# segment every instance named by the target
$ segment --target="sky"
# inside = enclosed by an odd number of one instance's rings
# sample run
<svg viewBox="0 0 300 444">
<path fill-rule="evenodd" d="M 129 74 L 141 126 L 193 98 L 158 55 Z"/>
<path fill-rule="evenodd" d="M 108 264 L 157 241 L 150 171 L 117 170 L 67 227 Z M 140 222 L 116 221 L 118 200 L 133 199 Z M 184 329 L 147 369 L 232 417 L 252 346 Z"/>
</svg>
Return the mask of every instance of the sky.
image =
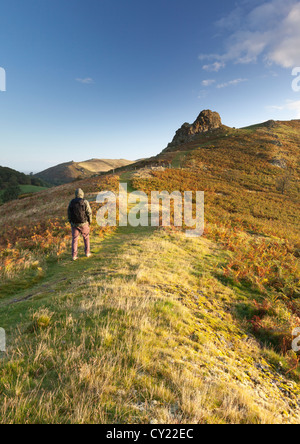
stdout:
<svg viewBox="0 0 300 444">
<path fill-rule="evenodd" d="M 224 124 L 233 127 L 242 127 L 272 119 L 281 120 L 300 119 L 300 88 L 297 80 L 300 75 L 300 53 L 300 1 L 290 0 L 242 1 L 156 0 L 0 0 L 0 165 L 26 172 L 37 172 L 60 163 L 98 158 L 124 158 L 132 160 L 159 154 L 172 139 L 177 129 L 185 122 L 192 123 L 204 108 L 219 112 Z"/>
</svg>

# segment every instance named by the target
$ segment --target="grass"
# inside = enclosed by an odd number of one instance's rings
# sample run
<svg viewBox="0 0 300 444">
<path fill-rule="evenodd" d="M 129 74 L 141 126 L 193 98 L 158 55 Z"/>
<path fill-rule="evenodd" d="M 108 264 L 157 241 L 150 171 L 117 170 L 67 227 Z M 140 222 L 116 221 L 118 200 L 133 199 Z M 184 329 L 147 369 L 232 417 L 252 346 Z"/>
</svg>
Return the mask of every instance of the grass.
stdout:
<svg viewBox="0 0 300 444">
<path fill-rule="evenodd" d="M 20 186 L 21 190 L 21 194 L 28 194 L 35 193 L 47 190 L 49 188 L 45 187 L 29 185 L 22 185 Z"/>
<path fill-rule="evenodd" d="M 255 303 L 271 304 L 272 309 L 261 317 L 254 315 L 253 319 L 245 320 L 252 322 L 253 332 L 260 341 L 268 344 L 284 354 L 291 348 L 291 331 L 300 324 L 300 307 L 299 303 L 300 287 L 299 248 L 299 192 L 298 179 L 300 171 L 298 159 L 299 125 L 293 122 L 283 122 L 270 130 L 261 124 L 248 129 L 229 131 L 228 137 L 202 136 L 191 144 L 192 149 L 188 154 L 186 144 L 182 149 L 186 157 L 181 170 L 167 170 L 160 172 L 153 172 L 151 178 L 134 178 L 134 187 L 149 193 L 153 190 L 181 191 L 190 190 L 205 190 L 205 201 L 206 237 L 216 242 L 231 254 L 223 269 L 223 274 L 229 285 L 249 288 L 253 295 L 252 299 L 249 303 L 255 312 Z M 277 188 L 277 179 L 289 173 L 290 187 L 283 195 Z M 287 160 L 288 172 L 271 165 L 272 159 L 285 154 Z M 167 154 L 178 158 L 178 150 Z"/>
<path fill-rule="evenodd" d="M 128 172 L 121 176 L 105 176 L 79 182 L 96 212 L 97 206 L 94 202 L 97 191 L 105 189 L 118 190 L 119 181 L 128 183 L 128 190 L 206 190 L 206 231 L 204 237 L 192 240 L 176 229 L 162 230 L 148 227 L 107 229 L 92 226 L 92 258 L 82 257 L 74 264 L 70 259 L 70 231 L 65 218 L 66 205 L 78 184 L 64 185 L 6 206 L 0 220 L 4 229 L 0 240 L 1 246 L 0 324 L 7 332 L 8 351 L 0 356 L 0 421 L 4 423 L 164 423 L 176 424 L 197 423 L 299 423 L 299 372 L 296 355 L 290 349 L 291 331 L 300 321 L 299 290 L 299 200 L 296 177 L 299 172 L 297 164 L 298 134 L 293 125 L 284 124 L 270 131 L 263 127 L 228 131 L 228 136 L 203 136 L 191 147 L 185 146 L 183 152 L 163 153 L 161 159 L 182 168 L 152 173 L 151 179 L 135 178 Z M 271 143 L 276 134 L 289 153 L 290 167 L 295 170 L 290 189 L 282 196 L 276 188 L 276 181 L 282 172 L 268 162 L 283 148 Z"/>
<path fill-rule="evenodd" d="M 73 264 L 66 253 L 59 264 L 53 264 L 49 270 L 49 275 L 31 289 L 16 295 L 20 298 L 29 292 L 37 294 L 29 300 L 13 304 L 11 296 L 3 300 L 0 312 L 0 324 L 7 330 L 8 352 L 1 360 L 1 422 L 118 423 L 271 423 L 284 421 L 282 413 L 287 407 L 279 392 L 285 378 L 279 381 L 275 391 L 270 392 L 273 376 L 262 380 L 252 362 L 265 362 L 258 346 L 250 348 L 243 343 L 245 334 L 229 312 L 224 316 L 224 306 L 229 310 L 237 296 L 214 277 L 215 270 L 225 258 L 221 250 L 217 254 L 213 244 L 203 239 L 193 242 L 181 234 L 169 234 L 148 228 L 133 229 L 123 228 L 101 240 L 93 238 L 93 257 L 89 260 L 82 258 Z M 265 394 L 274 398 L 271 409 L 255 398 L 250 378 L 258 378 Z M 237 349 L 234 353 L 228 346 L 223 346 L 233 340 Z M 245 387 L 241 382 L 248 380 L 250 385 Z"/>
</svg>

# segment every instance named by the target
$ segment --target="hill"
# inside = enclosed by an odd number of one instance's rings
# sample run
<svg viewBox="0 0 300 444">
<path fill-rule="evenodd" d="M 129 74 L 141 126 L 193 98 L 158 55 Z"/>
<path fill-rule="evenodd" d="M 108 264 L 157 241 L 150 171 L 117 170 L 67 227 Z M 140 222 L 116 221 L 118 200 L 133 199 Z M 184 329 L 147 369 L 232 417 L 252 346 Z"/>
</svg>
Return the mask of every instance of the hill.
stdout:
<svg viewBox="0 0 300 444">
<path fill-rule="evenodd" d="M 118 174 L 109 174 L 50 189 L 32 197 L 3 206 L 0 222 L 4 228 L 0 241 L 0 326 L 6 329 L 8 346 L 6 355 L 0 355 L 0 422 L 119 423 L 165 423 L 172 424 L 203 423 L 300 423 L 300 382 L 299 355 L 292 350 L 292 329 L 300 326 L 299 243 L 299 170 L 300 122 L 270 122 L 242 129 L 200 127 L 180 143 L 172 144 L 158 156 L 120 170 Z M 205 190 L 205 235 L 197 239 L 188 239 L 180 228 L 127 227 L 99 228 L 94 220 L 92 228 L 92 258 L 70 262 L 70 230 L 66 222 L 66 206 L 78 185 L 85 190 L 95 213 L 98 208 L 94 195 L 100 190 L 117 190 L 120 182 L 127 182 L 130 188 L 150 192 L 154 190 Z"/>
<path fill-rule="evenodd" d="M 27 175 L 10 168 L 0 166 L 0 189 L 4 189 L 7 186 L 11 184 L 25 185 L 42 186 L 47 186 L 47 184 L 41 180 L 33 177 L 32 175 Z"/>
<path fill-rule="evenodd" d="M 32 175 L 27 175 L 10 168 L 0 166 L 0 204 L 4 201 L 9 201 L 16 198 L 22 194 L 28 194 L 38 192 L 47 188 L 49 185 L 41 179 L 33 177 Z"/>
<path fill-rule="evenodd" d="M 50 168 L 35 175 L 38 178 L 40 178 L 54 185 L 58 185 L 70 182 L 77 179 L 82 179 L 90 177 L 97 174 L 110 171 L 120 167 L 129 165 L 134 162 L 122 159 L 91 159 L 91 160 L 80 162 L 73 162 L 73 161 L 61 164 Z"/>
</svg>

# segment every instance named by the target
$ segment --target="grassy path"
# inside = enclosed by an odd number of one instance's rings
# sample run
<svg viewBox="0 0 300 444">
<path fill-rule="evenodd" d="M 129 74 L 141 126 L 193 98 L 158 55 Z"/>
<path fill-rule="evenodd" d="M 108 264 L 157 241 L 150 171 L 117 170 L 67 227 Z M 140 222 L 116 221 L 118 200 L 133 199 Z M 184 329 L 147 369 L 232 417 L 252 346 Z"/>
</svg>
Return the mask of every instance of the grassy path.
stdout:
<svg viewBox="0 0 300 444">
<path fill-rule="evenodd" d="M 201 422 L 248 423 L 297 422 L 296 387 L 287 387 L 287 381 L 267 364 L 263 352 L 253 339 L 249 338 L 234 316 L 234 307 L 239 302 L 248 300 L 240 289 L 231 288 L 219 279 L 218 271 L 224 260 L 224 253 L 204 238 L 192 240 L 179 233 L 168 234 L 160 229 L 122 227 L 104 239 L 92 238 L 92 258 L 81 258 L 73 263 L 67 254 L 57 263 L 49 264 L 47 274 L 29 288 L 21 288 L 12 295 L 9 291 L 0 300 L 0 325 L 6 329 L 8 345 L 7 355 L 0 355 L 0 422 L 98 423 L 197 423 Z M 283 386 L 288 395 L 282 396 Z"/>
</svg>

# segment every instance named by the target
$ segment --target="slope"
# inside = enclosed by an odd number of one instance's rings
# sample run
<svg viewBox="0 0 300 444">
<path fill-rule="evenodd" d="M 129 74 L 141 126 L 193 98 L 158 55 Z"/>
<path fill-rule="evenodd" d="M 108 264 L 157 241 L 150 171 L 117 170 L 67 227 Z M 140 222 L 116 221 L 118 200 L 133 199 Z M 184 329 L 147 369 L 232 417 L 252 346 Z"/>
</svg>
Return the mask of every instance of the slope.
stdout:
<svg viewBox="0 0 300 444">
<path fill-rule="evenodd" d="M 297 185 L 299 174 L 299 122 L 276 122 L 239 130 L 225 128 L 199 136 L 189 143 L 164 152 L 155 159 L 157 163 L 174 165 L 161 170 L 131 171 L 121 176 L 109 175 L 62 186 L 5 207 L 0 220 L 5 229 L 1 238 L 0 326 L 7 330 L 8 353 L 1 356 L 0 407 L 2 422 L 195 423 L 299 423 L 299 357 L 291 350 L 292 330 L 300 324 L 299 287 L 299 195 Z M 77 186 L 84 188 L 96 211 L 95 194 L 102 189 L 117 190 L 119 181 L 128 181 L 133 188 L 149 192 L 153 190 L 206 190 L 206 228 L 204 237 L 195 240 L 187 239 L 179 229 L 155 230 L 149 227 L 105 229 L 93 226 L 93 258 L 72 263 L 69 257 L 70 236 L 65 217 L 66 204 Z M 287 186 L 279 188 L 279 180 L 289 172 Z M 275 156 L 286 163 L 279 166 L 272 163 Z"/>
<path fill-rule="evenodd" d="M 159 162 L 173 163 L 173 168 L 150 171 L 145 170 L 135 175 L 133 183 L 135 188 L 149 193 L 154 190 L 180 191 L 191 190 L 205 190 L 205 204 L 206 236 L 231 253 L 231 259 L 223 269 L 223 277 L 231 285 L 240 285 L 250 290 L 249 301 L 237 307 L 239 314 L 248 325 L 252 325 L 252 331 L 262 344 L 267 344 L 279 353 L 290 354 L 296 368 L 298 357 L 291 352 L 292 331 L 300 325 L 300 307 L 299 303 L 300 287 L 299 256 L 300 252 L 299 231 L 300 226 L 299 177 L 299 167 L 300 121 L 290 122 L 270 122 L 239 130 L 229 128 L 198 135 L 193 141 L 169 148 L 156 158 Z"/>
<path fill-rule="evenodd" d="M 268 348 L 262 348 L 248 328 L 236 315 L 236 307 L 252 298 L 250 289 L 224 282 L 222 270 L 228 260 L 228 253 L 208 239 L 190 240 L 179 232 L 167 232 L 146 227 L 135 229 L 128 227 L 111 230 L 103 236 L 94 224 L 92 245 L 93 257 L 72 263 L 67 252 L 61 252 L 58 262 L 52 258 L 32 264 L 31 270 L 26 269 L 26 281 L 11 279 L 1 286 L 0 325 L 6 329 L 8 344 L 7 354 L 1 358 L 1 422 L 24 423 L 190 423 L 286 423 L 299 422 L 298 394 L 300 386 L 284 372 Z M 60 188 L 61 197 L 72 190 L 69 185 Z M 91 183 L 84 182 L 80 185 L 92 189 Z M 111 177 L 110 187 L 115 188 L 117 184 Z M 129 174 L 121 180 L 130 180 Z"/>
</svg>

